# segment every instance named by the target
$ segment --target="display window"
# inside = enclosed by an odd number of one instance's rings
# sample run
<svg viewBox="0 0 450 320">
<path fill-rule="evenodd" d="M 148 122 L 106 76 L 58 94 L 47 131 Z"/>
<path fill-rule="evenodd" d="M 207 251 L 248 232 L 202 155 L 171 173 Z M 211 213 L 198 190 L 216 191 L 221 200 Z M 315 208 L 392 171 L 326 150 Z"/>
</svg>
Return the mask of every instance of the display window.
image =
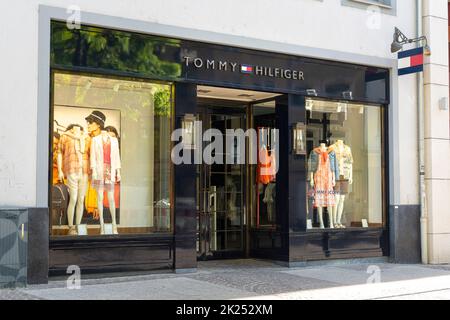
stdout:
<svg viewBox="0 0 450 320">
<path fill-rule="evenodd" d="M 54 72 L 51 120 L 53 139 L 51 154 L 52 163 L 51 178 L 51 236 L 113 235 L 160 232 L 170 232 L 172 223 L 172 165 L 170 160 L 172 121 L 172 85 L 144 81 L 60 72 Z"/>
<path fill-rule="evenodd" d="M 365 105 L 343 102 L 336 102 L 311 99 L 306 99 L 307 129 L 307 225 L 307 229 L 339 229 L 384 227 L 384 181 L 383 177 L 384 167 L 383 110 L 382 106 Z"/>
</svg>

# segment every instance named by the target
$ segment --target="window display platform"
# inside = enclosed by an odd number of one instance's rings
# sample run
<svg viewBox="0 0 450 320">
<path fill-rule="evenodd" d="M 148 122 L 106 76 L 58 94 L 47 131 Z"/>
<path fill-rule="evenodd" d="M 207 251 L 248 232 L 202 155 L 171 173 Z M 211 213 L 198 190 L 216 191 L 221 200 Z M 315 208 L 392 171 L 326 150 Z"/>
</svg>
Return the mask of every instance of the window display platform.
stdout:
<svg viewBox="0 0 450 320">
<path fill-rule="evenodd" d="M 386 229 L 378 228 L 369 229 L 365 228 L 354 228 L 346 230 L 339 229 L 309 230 L 305 232 L 294 232 L 288 233 L 276 232 L 272 230 L 253 230 L 251 233 L 252 243 L 251 252 L 251 257 L 272 259 L 282 261 L 297 262 L 321 260 L 365 258 L 374 258 L 388 255 L 388 235 Z"/>
<path fill-rule="evenodd" d="M 104 235 L 102 236 L 89 236 L 81 237 L 77 236 L 71 237 L 67 236 L 54 238 L 50 243 L 49 258 L 50 266 L 49 275 L 52 276 L 67 274 L 67 267 L 71 265 L 78 265 L 85 273 L 112 272 L 156 270 L 161 269 L 173 269 L 174 243 L 174 239 L 173 235 Z"/>
</svg>

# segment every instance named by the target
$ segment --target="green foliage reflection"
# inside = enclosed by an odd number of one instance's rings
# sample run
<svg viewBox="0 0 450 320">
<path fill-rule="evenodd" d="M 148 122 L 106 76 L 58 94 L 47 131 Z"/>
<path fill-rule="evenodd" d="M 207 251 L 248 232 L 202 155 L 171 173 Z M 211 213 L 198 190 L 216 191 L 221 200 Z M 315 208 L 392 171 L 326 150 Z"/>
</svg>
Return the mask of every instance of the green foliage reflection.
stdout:
<svg viewBox="0 0 450 320">
<path fill-rule="evenodd" d="M 153 36 L 84 26 L 79 30 L 69 30 L 63 22 L 52 22 L 51 45 L 51 66 L 74 67 L 83 67 L 112 70 L 128 73 L 134 73 L 144 76 L 149 76 L 164 79 L 175 79 L 181 76 L 181 66 L 179 62 L 180 40 L 166 39 Z"/>
</svg>

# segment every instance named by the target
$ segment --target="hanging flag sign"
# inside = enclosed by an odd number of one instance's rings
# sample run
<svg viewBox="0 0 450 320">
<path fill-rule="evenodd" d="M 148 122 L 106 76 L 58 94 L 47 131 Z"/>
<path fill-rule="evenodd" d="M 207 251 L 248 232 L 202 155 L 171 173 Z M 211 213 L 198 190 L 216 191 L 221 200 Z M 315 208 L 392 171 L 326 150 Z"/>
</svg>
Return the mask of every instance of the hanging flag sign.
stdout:
<svg viewBox="0 0 450 320">
<path fill-rule="evenodd" d="M 424 48 L 422 47 L 418 48 L 401 52 L 398 53 L 398 75 L 400 76 L 414 73 L 423 72 L 424 56 L 423 58 Z"/>
</svg>

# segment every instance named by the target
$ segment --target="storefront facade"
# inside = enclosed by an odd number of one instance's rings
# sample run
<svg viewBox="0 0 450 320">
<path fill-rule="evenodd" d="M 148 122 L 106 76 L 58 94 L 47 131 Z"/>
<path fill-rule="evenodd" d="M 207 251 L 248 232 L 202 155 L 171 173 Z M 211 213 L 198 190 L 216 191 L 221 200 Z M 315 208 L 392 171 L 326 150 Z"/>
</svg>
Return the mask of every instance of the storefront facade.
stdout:
<svg viewBox="0 0 450 320">
<path fill-rule="evenodd" d="M 48 154 L 50 178 L 48 182 L 49 207 L 49 275 L 65 273 L 69 265 L 78 265 L 83 272 L 99 272 L 160 269 L 195 270 L 198 259 L 236 257 L 266 258 L 294 265 L 316 260 L 389 256 L 387 168 L 387 131 L 389 100 L 389 70 L 251 50 L 239 48 L 82 25 L 80 29 L 69 30 L 65 21 L 50 21 L 50 118 L 48 131 L 52 148 Z M 186 116 L 192 115 L 211 129 L 224 129 L 227 123 L 234 123 L 233 129 L 257 129 L 259 148 L 263 142 L 274 151 L 264 132 L 278 129 L 278 172 L 268 181 L 262 182 L 257 166 L 247 163 L 201 164 L 174 164 L 170 157 L 175 143 L 170 137 L 173 130 L 184 126 Z M 111 137 L 110 180 L 116 180 L 113 187 L 98 182 L 84 167 L 101 167 L 92 157 L 99 158 L 92 131 L 109 131 L 105 137 Z M 227 106 L 227 101 L 202 95 L 207 87 L 267 93 L 267 98 L 237 103 L 243 107 L 240 119 L 237 105 Z M 312 181 L 320 183 L 318 170 L 325 154 L 330 155 L 335 176 L 331 185 L 317 188 Z M 72 168 L 75 156 L 70 150 L 88 135 L 76 136 L 78 131 L 90 133 L 81 150 L 84 168 Z M 301 151 L 294 150 L 293 133 L 298 123 L 302 125 L 305 145 Z M 336 157 L 338 141 L 344 142 L 348 156 L 339 165 Z M 339 214 L 339 198 L 348 195 L 344 208 Z M 114 164 L 114 145 L 121 149 L 116 151 L 122 165 Z M 266 109 L 261 116 L 258 106 L 265 103 Z M 328 152 L 320 153 L 320 144 L 325 144 Z M 324 199 L 319 193 L 331 191 Z M 211 212 L 211 196 L 216 208 Z M 340 180 L 341 193 L 335 191 Z"/>
<path fill-rule="evenodd" d="M 316 56 L 311 51 L 289 50 L 269 42 L 227 38 L 222 41 L 176 28 L 160 29 L 153 23 L 83 12 L 80 29 L 67 29 L 65 9 L 39 6 L 39 50 L 36 177 L 36 206 L 28 211 L 28 283 L 46 283 L 48 276 L 66 274 L 68 266 L 79 266 L 82 273 L 101 273 L 116 271 L 174 270 L 178 272 L 196 271 L 198 260 L 233 258 L 264 258 L 289 266 L 301 266 L 309 262 L 342 259 L 391 259 L 398 226 L 394 216 L 397 164 L 393 159 L 398 152 L 395 106 L 398 102 L 395 60 L 349 55 L 344 59 L 329 51 Z M 244 142 L 244 163 L 174 163 L 172 156 L 180 141 L 171 137 L 174 130 L 188 127 L 195 120 L 202 123 L 200 143 L 181 152 L 182 156 L 205 150 L 211 142 L 207 129 L 255 131 L 257 140 Z M 109 153 L 95 152 L 95 137 L 103 137 L 110 147 L 109 178 L 96 179 L 82 167 L 65 171 L 75 162 L 98 168 L 106 163 L 92 161 L 92 154 L 108 159 Z M 249 160 L 253 151 L 267 148 L 269 157 L 276 152 L 277 170 L 269 175 L 261 175 L 261 166 Z M 324 175 L 323 166 L 331 168 L 332 176 Z M 65 152 L 72 147 L 76 152 L 72 155 Z M 223 152 L 226 156 L 230 151 L 226 145 Z"/>
</svg>

